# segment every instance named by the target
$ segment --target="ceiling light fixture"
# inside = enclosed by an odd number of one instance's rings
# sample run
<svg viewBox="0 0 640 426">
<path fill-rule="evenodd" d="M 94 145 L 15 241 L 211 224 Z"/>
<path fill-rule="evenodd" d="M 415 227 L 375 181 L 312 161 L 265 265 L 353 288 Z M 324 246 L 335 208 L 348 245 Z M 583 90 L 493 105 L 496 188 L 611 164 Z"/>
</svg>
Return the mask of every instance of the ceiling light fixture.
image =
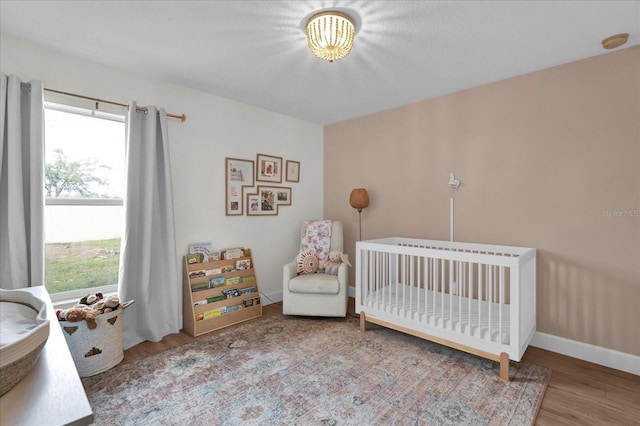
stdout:
<svg viewBox="0 0 640 426">
<path fill-rule="evenodd" d="M 615 35 L 606 38 L 602 41 L 602 45 L 604 49 L 614 49 L 627 43 L 629 35 L 628 33 L 623 33 Z"/>
<path fill-rule="evenodd" d="M 353 19 L 347 15 L 339 12 L 331 11 L 316 13 L 309 20 L 307 24 L 307 33 L 308 47 L 315 56 L 330 62 L 347 56 L 350 52 L 353 45 L 355 31 L 355 27 Z"/>
</svg>

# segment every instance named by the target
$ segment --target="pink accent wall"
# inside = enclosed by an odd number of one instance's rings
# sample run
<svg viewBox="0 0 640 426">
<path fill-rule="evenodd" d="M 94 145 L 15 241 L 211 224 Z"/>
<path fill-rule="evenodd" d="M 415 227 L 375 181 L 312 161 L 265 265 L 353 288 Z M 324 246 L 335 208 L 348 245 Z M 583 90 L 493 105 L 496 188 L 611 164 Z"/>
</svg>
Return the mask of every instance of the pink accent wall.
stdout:
<svg viewBox="0 0 640 426">
<path fill-rule="evenodd" d="M 358 232 L 358 213 L 348 205 L 351 188 L 366 187 L 370 195 L 370 206 L 362 212 L 363 239 L 398 236 L 447 240 L 449 236 L 449 199 L 453 191 L 447 183 L 451 170 L 462 183 L 455 193 L 455 240 L 532 247 L 538 249 L 538 326 L 538 331 L 640 356 L 640 45 L 325 127 L 324 143 L 324 217 L 343 221 L 345 228 L 345 250 L 353 260 Z"/>
</svg>

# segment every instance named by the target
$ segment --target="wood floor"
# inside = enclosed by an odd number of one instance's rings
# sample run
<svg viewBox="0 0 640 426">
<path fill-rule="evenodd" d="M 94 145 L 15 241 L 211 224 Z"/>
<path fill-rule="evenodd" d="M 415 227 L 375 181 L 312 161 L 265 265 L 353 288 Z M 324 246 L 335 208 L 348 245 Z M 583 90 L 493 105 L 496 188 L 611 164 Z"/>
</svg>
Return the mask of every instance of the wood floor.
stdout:
<svg viewBox="0 0 640 426">
<path fill-rule="evenodd" d="M 537 418 L 536 425 L 640 425 L 640 377 L 623 372 L 530 346 L 526 352 L 523 361 L 552 369 L 552 375 Z M 124 363 L 129 362 L 172 348 L 189 343 L 196 339 L 183 332 L 167 336 L 159 343 L 144 342 L 125 351 Z M 280 303 L 263 306 L 263 317 L 251 321 L 257 321 L 282 313 L 282 307 Z M 204 338 L 212 334 L 199 337 Z"/>
</svg>

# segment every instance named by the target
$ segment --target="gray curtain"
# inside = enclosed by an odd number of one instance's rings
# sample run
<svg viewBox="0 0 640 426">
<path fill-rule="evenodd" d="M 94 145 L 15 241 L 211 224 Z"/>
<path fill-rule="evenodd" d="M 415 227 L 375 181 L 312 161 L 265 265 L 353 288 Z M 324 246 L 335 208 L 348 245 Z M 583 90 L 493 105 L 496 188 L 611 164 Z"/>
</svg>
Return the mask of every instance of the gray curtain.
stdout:
<svg viewBox="0 0 640 426">
<path fill-rule="evenodd" d="M 2 139 L 0 147 L 0 288 L 9 289 L 44 285 L 44 168 L 43 87 L 40 81 L 30 81 L 30 87 L 22 87 L 21 82 L 16 76 L 0 73 L 0 135 Z"/>
<path fill-rule="evenodd" d="M 136 102 L 131 102 L 127 117 L 126 184 L 124 206 L 125 216 L 122 240 L 119 276 L 119 296 L 122 301 L 135 300 L 134 304 L 124 311 L 124 344 L 125 350 L 143 341 L 160 341 L 165 335 L 179 332 L 181 325 L 180 309 L 181 293 L 181 284 L 177 266 L 171 175 L 166 113 L 151 106 L 144 112 L 137 111 Z"/>
</svg>

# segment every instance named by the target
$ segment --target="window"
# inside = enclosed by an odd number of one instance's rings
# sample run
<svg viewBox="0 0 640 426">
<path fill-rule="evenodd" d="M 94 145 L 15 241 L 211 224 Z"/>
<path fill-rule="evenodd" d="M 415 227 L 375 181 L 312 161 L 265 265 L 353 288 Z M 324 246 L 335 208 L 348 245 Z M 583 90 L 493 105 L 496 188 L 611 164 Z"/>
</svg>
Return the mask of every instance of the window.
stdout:
<svg viewBox="0 0 640 426">
<path fill-rule="evenodd" d="M 125 146 L 125 131 L 124 116 L 46 102 L 45 110 L 45 285 L 53 301 L 78 299 L 90 292 L 115 292 L 117 288 L 123 213 Z"/>
</svg>

